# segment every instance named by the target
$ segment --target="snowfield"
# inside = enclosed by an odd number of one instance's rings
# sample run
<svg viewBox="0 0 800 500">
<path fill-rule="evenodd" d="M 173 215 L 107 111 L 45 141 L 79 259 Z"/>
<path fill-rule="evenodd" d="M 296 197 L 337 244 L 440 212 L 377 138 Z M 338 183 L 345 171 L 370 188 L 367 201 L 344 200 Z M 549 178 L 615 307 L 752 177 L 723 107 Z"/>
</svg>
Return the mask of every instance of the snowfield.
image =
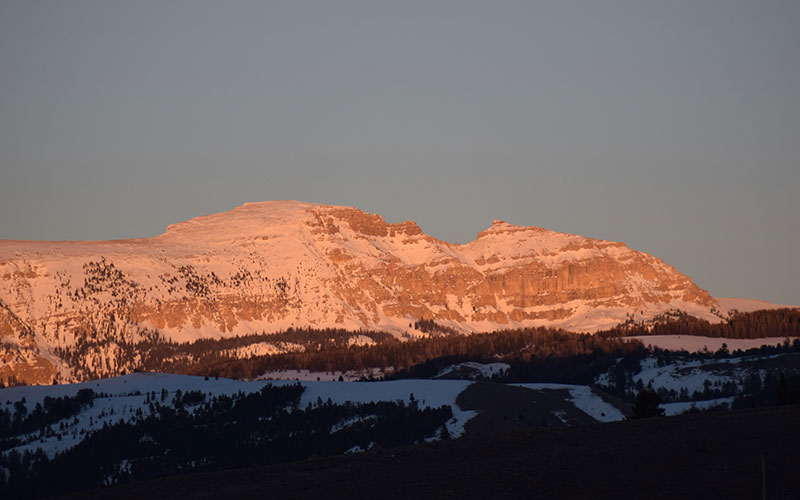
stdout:
<svg viewBox="0 0 800 500">
<path fill-rule="evenodd" d="M 298 403 L 301 408 L 327 403 L 342 405 L 348 402 L 361 404 L 384 401 L 414 403 L 421 408 L 437 408 L 449 404 L 453 417 L 445 424 L 451 437 L 464 435 L 465 425 L 479 412 L 460 408 L 456 399 L 477 379 L 486 379 L 509 370 L 510 365 L 502 363 L 461 363 L 442 370 L 437 377 L 450 376 L 461 378 L 412 379 L 372 382 L 356 382 L 352 373 L 322 373 L 303 371 L 270 372 L 265 377 L 284 379 L 247 381 L 155 373 L 135 373 L 123 376 L 73 384 L 11 387 L 0 389 L 0 407 L 14 414 L 22 404 L 29 414 L 38 405 L 44 405 L 45 398 L 75 397 L 81 389 L 91 389 L 95 395 L 93 403 L 76 414 L 25 435 L 19 435 L 20 445 L 0 453 L 33 451 L 40 448 L 50 457 L 74 447 L 93 432 L 120 421 L 132 422 L 150 414 L 154 403 L 169 407 L 178 392 L 200 391 L 208 399 L 224 395 L 245 394 L 259 391 L 267 385 L 283 386 L 297 384 L 305 388 Z M 700 410 L 733 402 L 732 396 L 741 392 L 754 377 L 763 380 L 770 364 L 785 363 L 779 366 L 795 366 L 797 353 L 702 360 L 681 356 L 666 359 L 653 356 L 642 359 L 628 375 L 628 387 L 651 387 L 662 395 L 662 405 L 667 415 L 678 414 L 693 408 Z M 588 386 L 551 383 L 516 383 L 512 385 L 533 390 L 561 390 L 567 393 L 566 401 L 599 422 L 619 421 L 625 418 L 624 412 L 601 392 Z M 596 377 L 593 384 L 599 387 L 611 387 L 613 369 Z M 340 422 L 337 426 L 347 426 L 348 422 Z M 698 337 L 683 337 L 694 340 Z"/>
<path fill-rule="evenodd" d="M 717 337 L 710 337 L 683 335 L 656 335 L 652 336 L 636 336 L 625 339 L 637 340 L 641 341 L 646 347 L 657 347 L 662 349 L 675 350 L 685 350 L 689 352 L 697 352 L 706 350 L 714 352 L 721 348 L 722 344 L 726 344 L 729 351 L 742 350 L 742 351 L 763 346 L 773 346 L 783 344 L 786 339 L 783 337 L 772 337 L 756 339 L 733 339 Z"/>
<path fill-rule="evenodd" d="M 769 391 L 777 391 L 778 377 L 800 373 L 800 352 L 785 353 L 753 355 L 722 358 L 679 355 L 651 356 L 637 361 L 638 365 L 629 365 L 626 372 L 625 391 L 631 400 L 642 388 L 649 388 L 657 392 L 667 415 L 677 414 L 694 408 L 701 410 L 724 404 L 730 405 L 739 397 L 747 396 L 766 388 L 767 384 L 777 384 Z M 619 389 L 620 373 L 615 367 L 595 377 L 594 385 L 613 393 Z"/>
<path fill-rule="evenodd" d="M 461 410 L 456 403 L 456 398 L 473 381 L 459 380 L 404 380 L 384 382 L 293 381 L 285 380 L 247 382 L 228 379 L 219 379 L 167 374 L 135 373 L 129 375 L 84 383 L 46 386 L 24 386 L 0 389 L 0 404 L 13 412 L 13 404 L 24 399 L 25 405 L 29 412 L 46 397 L 73 397 L 82 389 L 90 389 L 103 396 L 94 398 L 94 404 L 76 415 L 51 425 L 54 435 L 42 438 L 39 431 L 21 437 L 24 443 L 14 449 L 20 452 L 40 448 L 51 457 L 76 445 L 91 432 L 102 428 L 105 423 L 111 424 L 121 420 L 130 421 L 149 412 L 148 393 L 155 394 L 155 400 L 169 405 L 177 391 L 199 391 L 211 397 L 228 394 L 256 392 L 266 385 L 288 385 L 299 383 L 305 388 L 300 401 L 301 407 L 331 400 L 335 404 L 387 401 L 404 401 L 407 405 L 413 398 L 421 408 L 450 405 L 454 416 L 446 424 L 451 437 L 462 436 L 467 421 L 478 413 Z M 161 400 L 162 390 L 167 392 Z"/>
<path fill-rule="evenodd" d="M 499 375 L 508 370 L 510 365 L 503 363 L 488 363 L 488 364 L 473 362 L 465 362 L 446 367 L 437 374 L 435 378 L 446 378 L 453 375 L 460 375 L 460 378 L 477 378 L 490 379 L 495 375 Z"/>
<path fill-rule="evenodd" d="M 124 421 L 133 421 L 149 414 L 151 401 L 170 406 L 177 391 L 200 391 L 208 397 L 257 392 L 266 385 L 284 385 L 299 384 L 304 387 L 299 406 L 303 408 L 330 401 L 335 404 L 350 402 L 356 404 L 384 401 L 402 401 L 408 404 L 413 400 L 421 408 L 437 408 L 447 404 L 451 407 L 453 415 L 446 425 L 451 438 L 463 435 L 465 424 L 479 412 L 470 410 L 462 410 L 456 402 L 458 396 L 472 384 L 472 380 L 405 380 L 374 382 L 269 380 L 244 381 L 155 373 L 136 373 L 118 377 L 75 384 L 40 386 L 23 386 L 0 389 L 0 405 L 13 412 L 15 403 L 23 401 L 28 413 L 46 398 L 74 397 L 81 389 L 91 389 L 96 395 L 92 406 L 86 407 L 79 413 L 49 426 L 52 432 L 36 431 L 19 437 L 23 443 L 13 449 L 22 452 L 41 448 L 50 458 L 73 447 L 93 432 L 108 424 Z M 598 421 L 605 422 L 624 419 L 624 415 L 586 386 L 554 384 L 515 384 L 532 389 L 566 389 L 570 395 L 568 401 Z M 481 365 L 474 367 L 488 376 L 508 367 L 501 363 Z"/>
<path fill-rule="evenodd" d="M 715 406 L 725 404 L 729 405 L 734 399 L 733 397 L 729 397 L 725 398 L 721 398 L 703 401 L 693 402 L 683 402 L 667 403 L 660 405 L 665 411 L 665 415 L 669 416 L 681 414 L 692 409 L 705 410 Z"/>
<path fill-rule="evenodd" d="M 644 386 L 650 386 L 656 389 L 661 388 L 679 390 L 686 388 L 689 394 L 703 390 L 705 384 L 722 384 L 732 379 L 728 374 L 716 374 L 704 369 L 705 365 L 711 365 L 711 362 L 691 361 L 683 361 L 658 367 L 657 359 L 649 358 L 642 363 L 642 370 L 634 377 L 634 381 L 641 381 Z M 737 360 L 717 360 L 723 363 L 734 364 Z"/>
<path fill-rule="evenodd" d="M 764 310 L 784 308 L 796 308 L 796 305 L 788 305 L 774 304 L 766 301 L 753 299 L 741 298 L 728 298 L 718 297 L 717 300 L 723 310 L 727 312 L 737 311 L 743 313 L 760 310 Z"/>
<path fill-rule="evenodd" d="M 434 408 L 450 404 L 454 416 L 447 424 L 448 430 L 453 438 L 463 435 L 465 423 L 476 415 L 476 411 L 461 410 L 456 403 L 456 397 L 473 382 L 462 380 L 400 380 L 384 382 L 304 382 L 305 390 L 301 399 L 301 407 L 310 403 L 315 404 L 319 397 L 324 403 L 329 397 L 335 404 L 343 404 L 349 401 L 356 404 L 378 401 L 403 401 L 408 403 L 412 396 L 421 408 Z"/>
</svg>

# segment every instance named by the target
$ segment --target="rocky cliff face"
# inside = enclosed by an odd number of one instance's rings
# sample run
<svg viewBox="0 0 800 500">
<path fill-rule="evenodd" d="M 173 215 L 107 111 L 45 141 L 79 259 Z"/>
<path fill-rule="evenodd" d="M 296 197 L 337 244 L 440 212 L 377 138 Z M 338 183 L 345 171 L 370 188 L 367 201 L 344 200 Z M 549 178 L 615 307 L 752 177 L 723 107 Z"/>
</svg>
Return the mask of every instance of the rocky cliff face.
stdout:
<svg viewBox="0 0 800 500">
<path fill-rule="evenodd" d="M 28 382 L 47 383 L 57 374 L 67 380 L 70 373 L 60 358 L 79 343 L 106 337 L 116 342 L 136 343 L 156 330 L 169 339 L 178 341 L 276 331 L 295 326 L 380 329 L 399 335 L 422 335 L 409 326 L 419 319 L 427 319 L 466 332 L 544 325 L 586 331 L 613 326 L 632 315 L 639 321 L 675 308 L 713 321 L 718 304 L 710 295 L 663 261 L 615 242 L 596 240 L 534 227 L 520 227 L 498 221 L 468 244 L 454 245 L 427 235 L 412 221 L 391 225 L 378 216 L 352 208 L 283 201 L 246 204 L 229 212 L 206 216 L 169 226 L 164 234 L 148 239 L 95 242 L 0 242 L 0 378 L 11 374 Z M 95 353 L 97 366 L 113 372 L 113 357 Z"/>
</svg>

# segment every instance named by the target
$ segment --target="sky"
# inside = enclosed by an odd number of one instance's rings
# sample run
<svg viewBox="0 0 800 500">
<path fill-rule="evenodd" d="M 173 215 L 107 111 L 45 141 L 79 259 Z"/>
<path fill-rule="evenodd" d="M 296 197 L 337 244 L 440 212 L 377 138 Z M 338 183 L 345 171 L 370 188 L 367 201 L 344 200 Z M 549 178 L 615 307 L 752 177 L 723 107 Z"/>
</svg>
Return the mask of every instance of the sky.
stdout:
<svg viewBox="0 0 800 500">
<path fill-rule="evenodd" d="M 414 219 L 426 233 L 454 243 L 469 242 L 494 219 L 626 243 L 663 259 L 713 294 L 800 305 L 800 28 L 800 1 L 659 1 L 318 1 L 0 1 L 0 239 L 89 240 L 155 236 L 171 223 L 233 208 L 245 202 L 286 199 L 354 206 L 396 222 Z"/>
</svg>

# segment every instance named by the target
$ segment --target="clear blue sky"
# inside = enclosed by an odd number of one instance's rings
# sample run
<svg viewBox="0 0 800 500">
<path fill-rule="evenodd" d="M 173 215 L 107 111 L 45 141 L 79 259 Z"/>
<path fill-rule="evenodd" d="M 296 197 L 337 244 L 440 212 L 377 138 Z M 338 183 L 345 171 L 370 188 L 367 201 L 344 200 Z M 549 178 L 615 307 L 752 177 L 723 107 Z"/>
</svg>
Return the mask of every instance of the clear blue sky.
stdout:
<svg viewBox="0 0 800 500">
<path fill-rule="evenodd" d="M 396 221 L 415 219 L 427 233 L 452 242 L 467 242 L 494 219 L 620 241 L 663 258 L 717 296 L 741 296 L 800 305 L 800 2 L 760 0 L 483 2 L 126 1 L 0 1 L 0 239 L 106 239 L 157 235 L 170 223 L 232 208 L 244 202 L 283 199 L 352 205 Z"/>
</svg>

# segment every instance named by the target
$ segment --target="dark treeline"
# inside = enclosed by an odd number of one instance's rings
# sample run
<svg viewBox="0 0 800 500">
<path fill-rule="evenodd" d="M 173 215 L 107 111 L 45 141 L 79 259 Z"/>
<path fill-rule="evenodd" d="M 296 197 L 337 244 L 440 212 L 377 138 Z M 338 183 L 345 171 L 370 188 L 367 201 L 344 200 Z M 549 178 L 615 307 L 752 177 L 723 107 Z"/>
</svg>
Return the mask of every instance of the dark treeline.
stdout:
<svg viewBox="0 0 800 500">
<path fill-rule="evenodd" d="M 227 361 L 237 361 L 235 351 L 240 348 L 263 343 L 283 349 L 287 346 L 313 352 L 346 349 L 352 340 L 360 336 L 367 336 L 377 343 L 400 343 L 397 339 L 387 332 L 362 330 L 352 331 L 337 329 L 290 328 L 282 332 L 244 335 L 220 339 L 199 339 L 192 342 L 179 343 L 165 339 L 159 331 L 142 329 L 137 340 L 126 340 L 126 335 L 115 335 L 112 327 L 108 327 L 106 331 L 100 332 L 96 329 L 78 332 L 75 344 L 68 347 L 57 347 L 54 353 L 69 365 L 77 379 L 89 380 L 119 375 L 134 371 L 156 371 L 174 373 L 201 373 L 197 370 L 189 371 L 191 366 L 208 366 Z M 110 361 L 105 368 L 94 360 L 104 357 Z"/>
<path fill-rule="evenodd" d="M 76 345 L 56 349 L 56 354 L 67 362 L 77 379 L 86 380 L 118 375 L 137 370 L 244 378 L 254 378 L 268 371 L 305 369 L 318 372 L 360 371 L 378 368 L 390 371 L 408 371 L 414 366 L 417 373 L 429 373 L 450 363 L 466 361 L 491 362 L 499 359 L 510 362 L 577 356 L 592 356 L 595 351 L 623 354 L 639 348 L 639 344 L 622 342 L 621 337 L 648 335 L 693 335 L 733 338 L 800 337 L 800 309 L 779 309 L 737 314 L 725 322 L 714 324 L 677 312 L 665 315 L 648 324 L 626 323 L 611 329 L 587 335 L 540 327 L 459 336 L 453 329 L 428 320 L 417 321 L 412 326 L 430 336 L 420 339 L 399 339 L 386 332 L 363 330 L 292 328 L 282 332 L 238 336 L 222 339 L 202 339 L 189 343 L 177 343 L 167 340 L 157 331 L 143 330 L 136 339 L 109 331 L 87 331 L 77 336 Z M 266 344 L 286 353 L 248 357 L 237 355 L 237 349 Z M 358 336 L 370 337 L 375 344 L 366 346 L 351 345 Z M 563 368 L 572 372 L 581 369 Z M 577 373 L 573 378 L 582 379 Z M 595 356 L 590 362 L 598 362 Z"/>
<path fill-rule="evenodd" d="M 421 319 L 413 324 L 415 329 L 431 335 L 460 335 L 459 331 L 449 327 L 441 325 L 432 320 Z"/>
<path fill-rule="evenodd" d="M 758 376 L 759 367 L 770 373 L 778 371 L 762 360 L 775 356 L 786 355 L 797 356 L 800 352 L 800 339 L 774 346 L 764 346 L 752 349 L 731 351 L 725 346 L 714 352 L 707 351 L 693 352 L 648 348 L 637 342 L 629 342 L 621 344 L 597 344 L 595 350 L 557 355 L 545 350 L 538 355 L 520 356 L 513 353 L 503 357 L 502 361 L 510 366 L 506 369 L 491 376 L 490 381 L 506 383 L 557 383 L 595 386 L 600 376 L 606 377 L 601 386 L 603 390 L 626 401 L 633 403 L 638 392 L 645 388 L 640 378 L 636 379 L 642 369 L 642 363 L 649 358 L 653 358 L 657 366 L 665 366 L 679 362 L 698 361 L 719 373 L 731 372 L 733 367 L 748 366 Z M 750 383 L 743 394 L 733 377 L 729 382 L 706 383 L 701 390 L 691 392 L 685 389 L 669 389 L 659 386 L 657 393 L 662 402 L 699 401 L 732 396 L 750 395 L 761 389 Z M 498 361 L 496 357 L 460 355 L 432 358 L 410 367 L 385 375 L 385 379 L 422 378 L 432 378 L 454 364 L 467 361 L 484 362 Z M 787 358 L 781 358 L 787 360 L 788 365 L 785 369 L 789 374 L 795 364 Z M 739 362 L 732 364 L 725 362 L 731 358 L 739 358 Z"/>
<path fill-rule="evenodd" d="M 430 378 L 447 366 L 460 362 L 471 361 L 488 363 L 501 360 L 517 367 L 512 373 L 519 373 L 520 381 L 553 381 L 552 376 L 565 383 L 589 383 L 589 376 L 602 367 L 610 367 L 616 359 L 638 351 L 638 358 L 648 354 L 640 342 L 626 341 L 625 337 L 643 335 L 698 335 L 733 338 L 800 337 L 800 309 L 779 309 L 738 314 L 725 323 L 713 324 L 680 313 L 663 321 L 656 321 L 652 326 L 630 325 L 592 334 L 580 334 L 540 327 L 469 335 L 448 335 L 444 329 L 436 329 L 432 321 L 414 324 L 419 329 L 439 332 L 436 336 L 403 342 L 390 339 L 373 346 L 323 348 L 240 360 L 222 359 L 217 362 L 184 367 L 187 373 L 238 378 L 252 378 L 269 371 L 296 369 L 323 372 L 358 370 L 390 367 L 394 373 L 393 378 Z"/>
<path fill-rule="evenodd" d="M 300 460 L 308 457 L 341 454 L 353 448 L 388 447 L 415 443 L 432 436 L 447 437 L 445 422 L 453 416 L 450 406 L 421 409 L 411 394 L 411 402 L 382 402 L 338 405 L 320 400 L 303 408 L 297 407 L 304 387 L 298 385 L 277 387 L 269 385 L 257 393 L 225 395 L 207 399 L 200 391 L 177 394 L 170 405 L 163 405 L 153 398 L 150 404 L 150 413 L 136 420 L 108 425 L 96 431 L 76 446 L 50 460 L 42 452 L 20 454 L 14 451 L 0 457 L 0 465 L 11 473 L 4 486 L 0 480 L 0 492 L 15 498 L 54 495 L 116 482 L 139 480 L 191 470 L 204 470 Z"/>
<path fill-rule="evenodd" d="M 96 394 L 90 389 L 80 389 L 74 397 L 66 396 L 59 398 L 45 397 L 42 404 L 37 403 L 32 411 L 28 412 L 24 399 L 17 402 L 13 405 L 13 410 L 0 408 L 0 450 L 5 450 L 15 445 L 17 440 L 11 437 L 39 430 L 45 431 L 50 430 L 48 426 L 78 413 L 86 406 L 91 406 Z"/>
<path fill-rule="evenodd" d="M 757 372 L 751 372 L 746 378 L 741 388 L 731 381 L 727 382 L 720 387 L 713 388 L 706 383 L 702 392 L 698 392 L 692 399 L 681 398 L 680 401 L 700 401 L 728 397 L 733 397 L 730 403 L 725 402 L 709 407 L 707 411 L 722 411 L 796 404 L 800 404 L 800 372 L 768 371 L 763 376 Z M 665 402 L 663 391 L 649 391 L 658 393 L 659 402 Z M 692 406 L 686 411 L 690 413 L 697 413 L 701 411 Z"/>
<path fill-rule="evenodd" d="M 754 339 L 772 337 L 800 337 L 800 308 L 785 308 L 781 309 L 755 311 L 747 313 L 736 313 L 726 321 L 719 323 L 713 323 L 682 313 L 664 315 L 648 323 L 637 323 L 630 321 L 608 330 L 597 332 L 596 335 L 607 337 L 658 335 L 683 335 L 717 337 L 736 339 Z"/>
<path fill-rule="evenodd" d="M 584 366 L 577 365 L 572 373 L 555 370 L 547 374 L 544 367 L 535 366 L 509 372 L 509 381 L 518 376 L 530 377 L 532 368 L 534 377 L 581 374 L 570 383 L 593 384 L 599 374 L 607 374 L 607 379 L 602 387 L 605 391 L 632 403 L 637 393 L 646 388 L 640 379 L 634 381 L 634 377 L 641 372 L 641 363 L 647 358 L 652 358 L 659 367 L 687 361 L 700 361 L 706 372 L 718 375 L 729 374 L 728 381 L 715 381 L 705 380 L 701 390 L 689 391 L 686 387 L 676 388 L 659 387 L 655 390 L 662 402 L 690 402 L 729 397 L 744 397 L 761 391 L 761 385 L 751 383 L 753 378 L 761 379 L 761 372 L 765 372 L 766 381 L 782 370 L 797 374 L 797 357 L 800 353 L 800 338 L 790 342 L 786 341 L 780 345 L 730 351 L 725 345 L 715 352 L 707 351 L 690 352 L 652 348 L 638 350 L 616 360 L 602 358 Z M 748 381 L 741 386 L 737 383 L 739 376 L 735 374 L 738 368 L 749 372 Z M 562 365 L 573 366 L 572 360 L 552 360 L 556 366 Z M 736 357 L 733 364 L 726 361 Z M 769 361 L 777 356 L 779 360 Z"/>
<path fill-rule="evenodd" d="M 777 373 L 767 372 L 763 378 L 754 373 L 748 378 L 745 390 L 738 394 L 731 405 L 732 409 L 763 407 L 766 406 L 796 404 L 800 403 L 800 373 L 786 373 L 782 371 Z"/>
<path fill-rule="evenodd" d="M 302 369 L 319 372 L 356 371 L 379 367 L 384 368 L 391 367 L 391 371 L 420 376 L 453 363 L 465 361 L 489 362 L 512 359 L 526 362 L 532 359 L 539 359 L 575 356 L 599 351 L 623 354 L 643 347 L 641 343 L 622 339 L 600 337 L 588 334 L 578 334 L 542 328 L 531 328 L 480 334 L 453 336 L 440 336 L 403 342 L 395 341 L 368 346 L 312 350 L 234 360 L 223 360 L 208 365 L 196 364 L 184 367 L 187 373 L 235 378 L 254 378 L 266 372 L 293 369 Z M 418 366 L 413 373 L 408 371 Z"/>
</svg>

